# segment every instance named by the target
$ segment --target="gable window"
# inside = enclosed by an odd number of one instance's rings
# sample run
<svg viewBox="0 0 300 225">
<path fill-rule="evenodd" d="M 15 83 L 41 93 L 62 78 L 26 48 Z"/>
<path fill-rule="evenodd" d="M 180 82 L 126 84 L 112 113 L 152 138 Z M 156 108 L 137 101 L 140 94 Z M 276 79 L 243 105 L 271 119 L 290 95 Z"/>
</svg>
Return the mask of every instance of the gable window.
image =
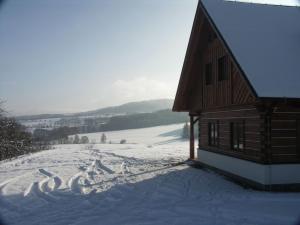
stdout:
<svg viewBox="0 0 300 225">
<path fill-rule="evenodd" d="M 228 80 L 227 64 L 227 60 L 226 56 L 224 56 L 218 59 L 218 80 L 221 81 Z"/>
<path fill-rule="evenodd" d="M 217 37 L 215 33 L 213 32 L 209 32 L 208 37 L 208 41 L 209 43 L 214 41 L 216 38 Z"/>
<path fill-rule="evenodd" d="M 239 121 L 235 122 L 231 122 L 230 124 L 231 142 L 231 149 L 236 150 L 244 150 L 245 136 L 245 125 L 244 121 Z"/>
<path fill-rule="evenodd" d="M 218 146 L 219 142 L 219 125 L 218 121 L 216 122 L 209 122 L 208 125 L 208 145 L 211 146 Z"/>
<path fill-rule="evenodd" d="M 205 84 L 207 85 L 211 85 L 212 83 L 212 63 L 207 63 L 205 66 Z"/>
</svg>

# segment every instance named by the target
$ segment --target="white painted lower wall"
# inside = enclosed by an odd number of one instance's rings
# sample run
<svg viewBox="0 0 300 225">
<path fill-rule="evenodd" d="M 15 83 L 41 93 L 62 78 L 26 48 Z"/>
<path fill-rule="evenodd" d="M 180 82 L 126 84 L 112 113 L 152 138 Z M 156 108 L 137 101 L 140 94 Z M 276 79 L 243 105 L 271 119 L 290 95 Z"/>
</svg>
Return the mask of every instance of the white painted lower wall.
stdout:
<svg viewBox="0 0 300 225">
<path fill-rule="evenodd" d="M 288 184 L 300 184 L 300 164 L 283 164 L 265 165 L 252 162 L 236 158 L 199 149 L 198 148 L 197 156 L 199 161 L 203 163 L 216 168 L 230 173 L 239 176 L 256 182 L 265 185 Z"/>
</svg>

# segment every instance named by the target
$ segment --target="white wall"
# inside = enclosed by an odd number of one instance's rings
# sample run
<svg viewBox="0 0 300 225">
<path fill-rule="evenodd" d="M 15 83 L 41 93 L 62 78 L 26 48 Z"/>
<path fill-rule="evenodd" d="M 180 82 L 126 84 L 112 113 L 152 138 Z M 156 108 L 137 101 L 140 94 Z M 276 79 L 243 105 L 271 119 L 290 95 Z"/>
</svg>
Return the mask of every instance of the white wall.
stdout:
<svg viewBox="0 0 300 225">
<path fill-rule="evenodd" d="M 279 184 L 300 184 L 300 164 L 285 164 L 265 165 L 239 159 L 232 157 L 206 151 L 198 149 L 198 160 L 201 162 L 219 169 L 248 179 L 264 185 Z"/>
</svg>

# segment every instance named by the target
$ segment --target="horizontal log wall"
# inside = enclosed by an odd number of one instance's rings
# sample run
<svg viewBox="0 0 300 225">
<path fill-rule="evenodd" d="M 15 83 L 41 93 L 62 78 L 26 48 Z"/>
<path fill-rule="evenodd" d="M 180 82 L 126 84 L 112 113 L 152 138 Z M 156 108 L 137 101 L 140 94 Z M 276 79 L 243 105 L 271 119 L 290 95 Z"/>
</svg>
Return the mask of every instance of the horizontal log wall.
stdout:
<svg viewBox="0 0 300 225">
<path fill-rule="evenodd" d="M 239 158 L 262 163 L 265 156 L 261 143 L 261 136 L 264 135 L 264 128 L 263 130 L 264 119 L 259 112 L 254 106 L 248 105 L 236 107 L 220 109 L 212 111 L 205 111 L 201 113 L 199 126 L 200 134 L 199 148 L 215 152 L 233 156 Z M 245 121 L 245 146 L 244 150 L 240 151 L 235 150 L 231 149 L 231 144 L 230 123 L 236 121 Z M 218 121 L 219 125 L 219 146 L 213 147 L 208 145 L 208 122 L 216 122 Z"/>
<path fill-rule="evenodd" d="M 274 163 L 299 163 L 300 161 L 300 107 L 290 107 L 283 104 L 276 107 L 275 108 L 272 114 L 271 125 L 271 161 Z"/>
</svg>

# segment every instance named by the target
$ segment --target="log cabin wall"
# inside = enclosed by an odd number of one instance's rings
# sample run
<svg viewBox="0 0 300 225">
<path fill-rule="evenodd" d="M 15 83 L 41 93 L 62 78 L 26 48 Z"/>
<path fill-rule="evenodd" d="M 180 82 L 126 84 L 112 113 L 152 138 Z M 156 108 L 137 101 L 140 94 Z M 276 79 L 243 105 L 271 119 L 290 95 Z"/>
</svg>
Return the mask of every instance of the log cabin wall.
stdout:
<svg viewBox="0 0 300 225">
<path fill-rule="evenodd" d="M 285 103 L 275 103 L 275 107 L 267 107 L 263 111 L 255 104 L 250 104 L 229 106 L 212 109 L 206 109 L 199 114 L 200 119 L 199 126 L 199 148 L 205 150 L 223 154 L 243 159 L 265 164 L 300 163 L 300 103 L 292 106 Z M 244 124 L 244 149 L 240 151 L 232 149 L 230 124 L 237 121 L 242 121 Z M 216 146 L 209 146 L 209 133 L 208 124 L 212 122 L 218 124 L 218 140 Z"/>
<path fill-rule="evenodd" d="M 198 112 L 204 109 L 211 109 L 228 105 L 236 105 L 255 102 L 256 98 L 248 84 L 226 50 L 219 38 L 217 37 L 207 19 L 201 14 L 201 13 L 198 15 L 199 19 L 195 21 L 197 30 L 193 28 L 194 35 L 191 38 L 189 45 L 192 50 L 188 51 L 184 64 L 175 100 L 174 107 L 174 111 L 184 111 L 188 110 L 193 113 Z M 225 57 L 226 74 L 228 74 L 228 78 L 221 81 L 218 78 L 218 61 L 221 57 Z M 205 67 L 207 63 L 212 63 L 212 84 L 207 85 L 205 81 Z"/>
<path fill-rule="evenodd" d="M 198 63 L 202 64 L 201 71 L 202 84 L 201 88 L 203 91 L 202 109 L 209 109 L 218 107 L 222 106 L 233 105 L 237 105 L 249 103 L 253 103 L 255 101 L 255 97 L 250 88 L 247 84 L 234 62 L 231 59 L 229 55 L 218 38 L 215 38 L 214 40 L 208 43 L 202 57 L 203 61 Z M 225 56 L 226 74 L 228 74 L 228 79 L 220 81 L 218 78 L 218 60 Z M 207 85 L 205 81 L 205 65 L 210 63 L 212 64 L 212 84 Z M 209 33 L 214 31 L 208 30 Z"/>
<path fill-rule="evenodd" d="M 202 31 L 204 31 L 207 29 L 208 24 L 203 14 L 198 6 L 195 18 L 192 31 L 189 42 L 179 82 L 175 100 L 173 108 L 174 111 L 188 111 L 191 105 L 190 100 L 191 96 L 198 95 L 202 100 L 202 90 L 198 90 L 200 85 L 201 88 L 201 81 L 199 78 L 200 73 L 202 64 L 199 63 L 201 60 L 203 50 L 205 47 L 205 41 L 207 38 L 207 33 Z M 192 106 L 194 110 L 202 107 L 202 102 L 193 102 Z M 196 82 L 199 86 L 196 88 Z M 191 82 L 191 81 L 198 80 L 195 82 Z"/>
<path fill-rule="evenodd" d="M 206 49 L 204 53 L 203 62 L 202 78 L 203 80 L 202 85 L 203 83 L 203 108 L 213 108 L 217 106 L 227 105 L 231 104 L 231 81 L 232 77 L 229 75 L 228 80 L 218 81 L 218 59 L 227 55 L 219 40 L 215 39 L 208 44 Z M 205 65 L 212 63 L 212 84 L 207 85 L 205 79 Z M 226 58 L 227 63 L 226 64 L 226 69 L 227 73 L 230 73 L 229 63 L 228 62 L 228 58 Z"/>
<path fill-rule="evenodd" d="M 271 128 L 270 126 L 271 134 L 271 155 L 270 157 L 271 163 L 300 163 L 300 104 L 292 106 L 288 104 L 283 103 L 279 103 L 274 107 L 273 112 L 271 116 Z"/>
<path fill-rule="evenodd" d="M 205 31 L 211 35 L 207 35 L 214 38 L 206 43 L 206 47 L 202 53 L 201 60 L 197 61 L 201 66 L 198 78 L 201 81 L 194 81 L 198 86 L 198 90 L 202 90 L 202 94 L 191 97 L 190 106 L 195 105 L 200 102 L 202 103 L 200 116 L 199 125 L 199 148 L 206 150 L 233 156 L 239 158 L 262 163 L 265 162 L 266 154 L 262 145 L 262 138 L 265 134 L 264 126 L 265 120 L 264 115 L 256 108 L 255 103 L 256 99 L 250 88 L 235 64 L 231 59 L 229 55 L 219 39 L 214 34 L 211 28 L 208 26 Z M 244 150 L 233 150 L 231 142 L 231 123 L 237 121 L 243 122 L 244 126 Z M 216 123 L 218 128 L 218 144 L 215 146 L 209 146 L 209 139 L 208 135 L 209 131 L 208 127 L 211 122 Z M 220 80 L 218 76 L 219 70 L 218 60 L 223 57 L 225 58 L 225 69 L 228 79 Z M 212 63 L 212 80 L 211 84 L 206 84 L 205 71 L 206 65 Z M 192 89 L 197 88 L 196 84 Z M 201 84 L 199 88 L 199 83 Z"/>
<path fill-rule="evenodd" d="M 295 107 L 287 107 L 287 104 L 277 104 L 270 114 L 266 112 L 272 109 L 261 110 L 257 105 L 257 99 L 241 72 L 233 61 L 220 40 L 214 34 L 207 21 L 204 21 L 201 27 L 202 39 L 201 44 L 194 47 L 198 50 L 194 52 L 193 59 L 190 69 L 190 79 L 187 83 L 186 94 L 188 98 L 187 104 L 191 114 L 200 116 L 199 125 L 199 148 L 210 151 L 228 155 L 243 159 L 265 164 L 284 163 L 291 163 L 300 162 L 300 117 L 299 104 Z M 232 148 L 231 123 L 236 121 L 242 121 L 244 125 L 244 146 L 243 150 L 235 150 Z M 208 144 L 208 124 L 214 121 L 217 125 L 219 134 L 218 143 L 215 147 Z M 228 77 L 224 80 L 219 80 L 218 74 L 219 70 L 218 60 L 225 56 L 225 70 Z M 212 80 L 211 84 L 206 84 L 205 71 L 206 65 L 211 63 L 212 67 Z M 211 40 L 210 41 L 210 37 L 215 37 Z"/>
<path fill-rule="evenodd" d="M 199 148 L 205 150 L 228 155 L 243 159 L 257 162 L 264 163 L 265 158 L 265 154 L 262 150 L 261 141 L 261 137 L 264 136 L 264 131 L 263 126 L 264 122 L 264 118 L 257 109 L 254 105 L 239 105 L 241 106 L 226 107 L 213 110 L 207 110 L 202 112 L 200 116 L 199 131 Z M 230 124 L 237 121 L 244 122 L 244 150 L 232 150 Z M 212 122 L 218 124 L 218 144 L 215 146 L 209 146 L 209 131 L 208 124 Z"/>
</svg>

